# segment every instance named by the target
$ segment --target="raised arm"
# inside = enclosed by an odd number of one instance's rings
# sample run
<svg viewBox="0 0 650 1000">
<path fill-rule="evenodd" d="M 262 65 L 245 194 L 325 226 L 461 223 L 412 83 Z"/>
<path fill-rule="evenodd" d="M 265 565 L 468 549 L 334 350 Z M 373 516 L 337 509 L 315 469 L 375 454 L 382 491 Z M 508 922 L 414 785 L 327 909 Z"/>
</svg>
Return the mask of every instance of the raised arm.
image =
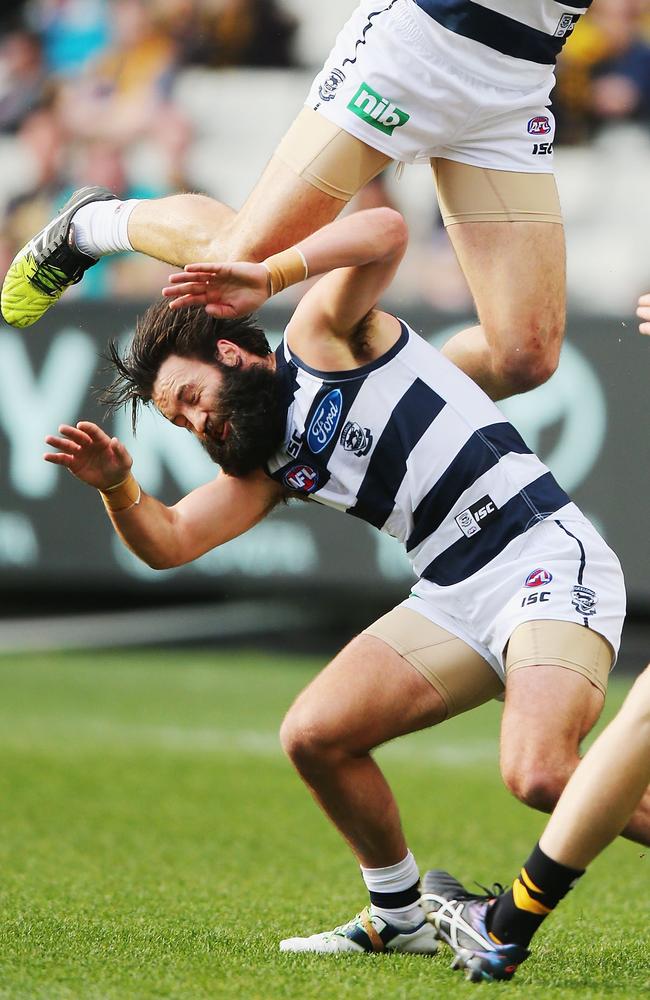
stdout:
<svg viewBox="0 0 650 1000">
<path fill-rule="evenodd" d="M 377 208 L 350 215 L 331 223 L 291 248 L 268 259 L 263 264 L 189 264 L 184 272 L 170 276 L 170 284 L 163 291 L 173 309 L 191 305 L 205 307 L 210 314 L 222 317 L 241 315 L 258 309 L 272 294 L 308 276 L 326 275 L 309 290 L 301 302 L 292 325 L 308 320 L 316 333 L 325 328 L 329 334 L 347 337 L 375 305 L 394 275 L 406 249 L 408 234 L 405 222 L 399 213 L 389 208 Z"/>
<path fill-rule="evenodd" d="M 61 425 L 58 435 L 47 436 L 46 443 L 55 450 L 43 455 L 45 461 L 65 467 L 81 481 L 99 490 L 116 532 L 128 548 L 154 569 L 164 569 L 188 563 L 214 548 L 242 534 L 262 519 L 282 497 L 280 487 L 259 471 L 244 478 L 234 478 L 221 473 L 212 481 L 193 491 L 170 508 L 141 490 L 131 471 L 132 459 L 122 442 L 108 435 L 94 423 L 82 421 L 75 426 Z"/>
</svg>

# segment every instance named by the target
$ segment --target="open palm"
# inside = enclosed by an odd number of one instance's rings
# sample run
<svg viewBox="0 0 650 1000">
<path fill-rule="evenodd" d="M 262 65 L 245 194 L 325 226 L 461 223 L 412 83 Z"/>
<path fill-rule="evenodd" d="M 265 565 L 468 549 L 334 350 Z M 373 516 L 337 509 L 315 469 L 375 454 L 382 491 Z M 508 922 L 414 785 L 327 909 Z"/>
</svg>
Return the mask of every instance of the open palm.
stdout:
<svg viewBox="0 0 650 1000">
<path fill-rule="evenodd" d="M 247 314 L 259 308 L 269 298 L 268 271 L 262 264 L 240 262 L 224 264 L 189 264 L 183 272 L 170 275 L 169 285 L 162 289 L 162 295 L 170 300 L 170 307 L 174 309 L 190 306 L 203 306 L 208 314 L 221 318 L 233 318 Z"/>
<path fill-rule="evenodd" d="M 45 453 L 43 457 L 45 461 L 65 467 L 81 481 L 96 488 L 105 490 L 117 484 L 126 477 L 132 465 L 132 458 L 123 444 L 116 438 L 111 438 L 97 425 L 88 421 L 81 421 L 75 426 L 62 424 L 58 429 L 59 435 L 48 435 L 45 440 L 48 445 L 57 451 Z"/>
</svg>

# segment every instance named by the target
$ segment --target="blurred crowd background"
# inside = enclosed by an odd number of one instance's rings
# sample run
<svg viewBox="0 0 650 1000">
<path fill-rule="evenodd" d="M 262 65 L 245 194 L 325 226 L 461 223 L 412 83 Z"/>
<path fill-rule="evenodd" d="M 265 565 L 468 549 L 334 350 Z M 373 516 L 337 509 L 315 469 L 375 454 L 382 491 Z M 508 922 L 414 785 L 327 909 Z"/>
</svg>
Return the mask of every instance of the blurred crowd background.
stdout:
<svg viewBox="0 0 650 1000">
<path fill-rule="evenodd" d="M 81 184 L 103 184 L 124 197 L 155 197 L 179 189 L 206 191 L 238 208 L 301 104 L 312 76 L 322 64 L 336 33 L 354 7 L 354 0 L 330 0 L 321 8 L 309 0 L 28 0 L 5 5 L 0 21 L 0 271 L 4 273 L 16 251 Z M 556 161 L 569 238 L 569 301 L 578 308 L 612 313 L 629 312 L 636 295 L 648 286 L 647 253 L 650 205 L 645 178 L 650 151 L 650 0 L 597 0 L 569 40 L 559 66 L 553 105 L 558 122 Z M 363 193 L 360 203 L 392 202 L 404 212 L 413 232 L 410 256 L 400 274 L 395 295 L 452 312 L 469 307 L 468 293 L 439 220 L 429 172 L 420 166 L 407 168 L 400 181 L 391 170 Z M 91 270 L 75 294 L 85 297 L 144 297 L 157 292 L 168 267 L 147 260 L 113 257 Z"/>
</svg>

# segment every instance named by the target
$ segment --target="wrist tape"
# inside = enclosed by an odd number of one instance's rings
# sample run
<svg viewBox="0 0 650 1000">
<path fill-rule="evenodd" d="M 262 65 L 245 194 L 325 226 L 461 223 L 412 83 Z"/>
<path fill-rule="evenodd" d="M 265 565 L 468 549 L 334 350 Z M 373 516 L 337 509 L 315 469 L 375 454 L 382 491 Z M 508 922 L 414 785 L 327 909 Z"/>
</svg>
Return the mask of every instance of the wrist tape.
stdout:
<svg viewBox="0 0 650 1000">
<path fill-rule="evenodd" d="M 292 247 L 279 253 L 272 255 L 261 262 L 268 272 L 268 283 L 269 295 L 274 295 L 291 285 L 298 283 L 307 279 L 309 275 L 308 266 L 303 253 L 296 247 Z"/>
<path fill-rule="evenodd" d="M 130 509 L 141 502 L 141 489 L 137 481 L 130 471 L 126 477 L 115 485 L 99 491 L 107 511 L 114 513 L 122 512 Z"/>
</svg>

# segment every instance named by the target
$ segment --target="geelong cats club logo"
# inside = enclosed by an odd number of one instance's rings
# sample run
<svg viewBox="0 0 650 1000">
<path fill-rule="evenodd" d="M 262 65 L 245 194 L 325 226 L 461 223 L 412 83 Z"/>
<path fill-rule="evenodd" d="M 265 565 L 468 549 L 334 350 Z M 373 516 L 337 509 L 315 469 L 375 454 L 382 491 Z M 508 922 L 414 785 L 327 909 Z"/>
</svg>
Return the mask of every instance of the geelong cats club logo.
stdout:
<svg viewBox="0 0 650 1000">
<path fill-rule="evenodd" d="M 345 75 L 341 69 L 333 68 L 331 72 L 326 78 L 319 88 L 319 95 L 322 101 L 332 101 L 336 95 L 336 91 L 339 86 L 345 79 Z"/>
</svg>

